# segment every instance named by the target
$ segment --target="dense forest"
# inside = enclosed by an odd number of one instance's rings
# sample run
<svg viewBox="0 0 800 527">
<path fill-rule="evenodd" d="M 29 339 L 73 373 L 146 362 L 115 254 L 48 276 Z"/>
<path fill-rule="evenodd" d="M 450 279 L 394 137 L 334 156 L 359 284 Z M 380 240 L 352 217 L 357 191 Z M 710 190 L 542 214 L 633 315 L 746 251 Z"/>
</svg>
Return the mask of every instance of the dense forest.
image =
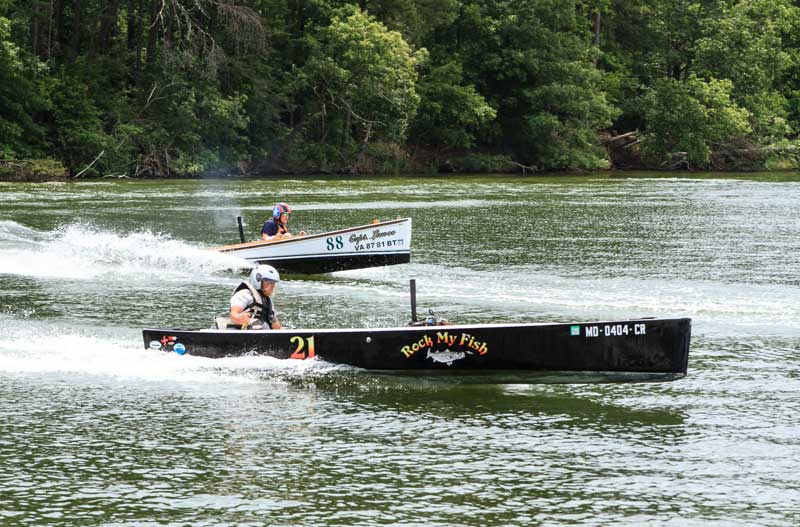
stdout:
<svg viewBox="0 0 800 527">
<path fill-rule="evenodd" d="M 45 160 L 78 176 L 164 177 L 189 174 L 360 173 L 595 169 L 599 168 L 738 169 L 798 168 L 800 123 L 800 10 L 795 2 L 783 0 L 98 0 L 0 0 L 0 160 Z"/>
</svg>

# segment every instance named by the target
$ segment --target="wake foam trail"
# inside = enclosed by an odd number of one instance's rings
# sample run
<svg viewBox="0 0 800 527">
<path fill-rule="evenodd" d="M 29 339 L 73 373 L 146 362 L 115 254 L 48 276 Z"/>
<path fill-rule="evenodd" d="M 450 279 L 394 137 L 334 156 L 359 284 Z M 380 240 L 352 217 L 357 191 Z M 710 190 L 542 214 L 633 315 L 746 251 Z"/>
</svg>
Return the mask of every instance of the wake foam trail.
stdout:
<svg viewBox="0 0 800 527">
<path fill-rule="evenodd" d="M 108 328 L 76 328 L 64 329 L 55 324 L 35 324 L 14 318 L 0 317 L 0 374 L 46 374 L 103 377 L 124 381 L 132 380 L 154 382 L 176 381 L 181 382 L 218 383 L 222 382 L 253 383 L 266 379 L 284 381 L 322 376 L 342 371 L 342 367 L 318 361 L 285 360 L 256 356 L 214 359 L 159 352 L 142 348 L 141 332 Z"/>
<path fill-rule="evenodd" d="M 143 231 L 120 234 L 89 225 L 75 224 L 66 225 L 50 232 L 40 232 L 9 221 L 0 222 L 0 274 L 53 278 L 90 279 L 101 277 L 119 277 L 125 279 L 143 279 L 181 277 L 188 275 L 208 275 L 218 271 L 249 268 L 251 264 L 245 260 L 173 239 L 166 234 Z"/>
<path fill-rule="evenodd" d="M 0 220 L 0 245 L 7 241 L 12 242 L 34 243 L 43 237 L 43 234 L 38 231 L 31 229 L 13 221 L 5 220 Z"/>
<path fill-rule="evenodd" d="M 399 295 L 408 295 L 408 277 L 417 277 L 418 312 L 423 313 L 428 306 L 434 307 L 439 314 L 456 323 L 460 314 L 495 321 L 557 321 L 610 320 L 645 317 L 689 317 L 693 319 L 695 329 L 741 335 L 800 335 L 800 288 L 794 286 L 711 282 L 623 276 L 604 278 L 593 276 L 559 275 L 528 266 L 511 266 L 501 270 L 475 270 L 462 267 L 412 263 L 408 266 L 393 266 L 334 273 L 338 279 L 373 283 L 372 290 L 395 290 Z M 381 297 L 392 298 L 391 294 L 384 291 Z"/>
</svg>

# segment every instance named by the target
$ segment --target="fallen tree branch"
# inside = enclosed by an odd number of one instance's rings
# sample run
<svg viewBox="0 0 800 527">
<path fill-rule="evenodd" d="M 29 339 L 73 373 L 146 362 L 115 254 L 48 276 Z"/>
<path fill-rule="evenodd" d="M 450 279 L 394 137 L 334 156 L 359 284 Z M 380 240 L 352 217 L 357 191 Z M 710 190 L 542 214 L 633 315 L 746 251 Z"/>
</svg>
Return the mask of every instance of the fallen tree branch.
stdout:
<svg viewBox="0 0 800 527">
<path fill-rule="evenodd" d="M 538 168 L 529 166 L 513 161 L 510 160 L 509 163 L 516 166 L 520 167 L 522 169 L 522 173 L 525 174 L 527 173 L 526 170 L 530 170 L 533 174 L 534 173 L 538 170 L 536 169 Z"/>
<path fill-rule="evenodd" d="M 634 136 L 639 133 L 638 129 L 633 131 L 629 132 L 618 135 L 604 140 L 603 143 L 607 144 L 618 141 L 618 140 L 633 136 Z M 637 141 L 638 143 L 638 138 Z"/>
<path fill-rule="evenodd" d="M 98 154 L 98 155 L 93 161 L 77 174 L 73 178 L 77 178 L 79 177 L 90 168 L 105 154 L 105 149 Z"/>
<path fill-rule="evenodd" d="M 623 149 L 628 149 L 642 142 L 642 140 L 637 138 L 636 140 L 630 143 L 628 143 L 622 146 Z"/>
</svg>

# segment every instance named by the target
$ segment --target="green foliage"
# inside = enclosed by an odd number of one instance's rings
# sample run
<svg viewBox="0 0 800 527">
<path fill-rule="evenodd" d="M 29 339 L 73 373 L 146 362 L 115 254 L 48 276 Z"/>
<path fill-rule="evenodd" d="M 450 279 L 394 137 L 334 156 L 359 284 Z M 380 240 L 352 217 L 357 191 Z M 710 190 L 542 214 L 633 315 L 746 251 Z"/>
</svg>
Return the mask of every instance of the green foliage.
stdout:
<svg viewBox="0 0 800 527">
<path fill-rule="evenodd" d="M 48 181 L 56 179 L 66 179 L 67 173 L 66 169 L 59 161 L 51 159 L 39 159 L 37 160 L 25 160 L 9 162 L 0 161 L 0 180 L 15 181 Z"/>
<path fill-rule="evenodd" d="M 515 172 L 520 171 L 520 167 L 514 164 L 513 160 L 508 155 L 476 154 L 471 154 L 454 159 L 449 162 L 450 167 L 460 172 L 473 173 L 492 173 Z"/>
<path fill-rule="evenodd" d="M 465 57 L 465 67 L 471 71 L 479 91 L 497 112 L 497 119 L 484 132 L 484 138 L 498 150 L 510 153 L 524 163 L 546 168 L 592 168 L 605 165 L 605 152 L 598 146 L 597 131 L 610 125 L 615 111 L 608 103 L 600 88 L 603 75 L 592 64 L 593 53 L 588 41 L 580 36 L 574 1 L 516 0 L 512 1 L 467 2 L 456 32 L 470 37 L 460 43 L 458 53 Z"/>
<path fill-rule="evenodd" d="M 323 143 L 311 143 L 299 141 L 290 144 L 285 155 L 287 161 L 299 173 L 334 173 L 343 165 L 346 159 L 352 158 L 355 154 L 355 146 L 345 147 L 339 147 Z"/>
<path fill-rule="evenodd" d="M 314 99 L 308 109 L 309 125 L 315 132 L 316 140 L 345 146 L 354 141 L 365 145 L 374 140 L 402 142 L 419 103 L 419 96 L 416 91 L 417 67 L 426 55 L 422 50 L 414 52 L 401 34 L 387 29 L 384 25 L 357 9 L 347 8 L 337 13 L 328 26 L 319 28 L 316 36 L 308 40 L 311 53 L 308 61 L 298 73 L 303 88 L 314 94 Z"/>
<path fill-rule="evenodd" d="M 404 149 L 396 143 L 391 143 L 375 142 L 368 145 L 366 149 L 364 158 L 366 162 L 357 168 L 359 172 L 364 173 L 390 175 L 397 175 L 411 170 L 412 168 L 409 157 Z"/>
<path fill-rule="evenodd" d="M 133 134 L 143 155 L 142 159 L 146 172 L 151 175 L 186 173 L 196 174 L 224 168 L 248 156 L 249 141 L 246 135 L 250 120 L 245 110 L 247 96 L 236 91 L 228 95 L 222 93 L 213 63 L 214 57 L 200 56 L 189 50 L 172 50 L 163 53 L 157 64 L 156 74 L 152 76 L 152 88 L 147 100 L 143 102 L 139 120 L 148 131 L 147 135 Z M 170 79 L 166 83 L 158 79 Z"/>
<path fill-rule="evenodd" d="M 239 136 L 236 150 L 229 153 L 232 161 L 235 154 L 241 159 L 262 159 L 269 158 L 273 152 L 289 136 L 289 129 L 282 119 L 285 109 L 291 106 L 290 94 L 292 83 L 284 79 L 280 79 L 281 73 L 275 65 L 259 57 L 248 55 L 232 56 L 221 65 L 219 93 L 237 99 L 240 103 L 230 115 Z"/>
<path fill-rule="evenodd" d="M 476 90 L 473 85 L 464 85 L 462 66 L 455 62 L 449 62 L 441 66 L 432 68 L 428 74 L 421 79 L 418 85 L 421 101 L 418 113 L 410 133 L 410 142 L 433 147 L 469 148 L 475 145 L 475 131 L 489 124 L 496 116 L 496 112 Z"/>
<path fill-rule="evenodd" d="M 94 104 L 90 96 L 88 88 L 82 81 L 69 75 L 55 79 L 52 89 L 52 120 L 50 124 L 50 136 L 55 154 L 75 173 L 91 163 L 98 155 L 112 147 L 112 138 L 104 132 L 101 113 Z M 103 162 L 94 170 L 102 170 Z"/>
<path fill-rule="evenodd" d="M 681 153 L 692 167 L 703 167 L 707 165 L 713 148 L 723 147 L 752 132 L 749 122 L 750 113 L 733 102 L 731 96 L 733 85 L 729 80 L 713 80 L 705 81 L 695 76 L 691 76 L 686 82 L 670 79 L 660 79 L 644 99 L 644 105 L 648 131 L 643 142 L 643 151 L 652 163 L 661 163 L 669 160 L 669 154 Z"/>
<path fill-rule="evenodd" d="M 776 90 L 776 82 L 790 64 L 790 57 L 782 48 L 782 35 L 791 29 L 791 20 L 797 10 L 786 0 L 753 0 L 746 2 L 739 2 L 723 9 L 720 16 L 708 21 L 703 36 L 697 40 L 696 71 L 703 76 L 730 80 L 732 84 L 732 97 L 742 106 L 750 111 L 753 117 L 755 133 L 766 142 L 772 142 L 780 139 L 790 132 L 786 122 L 786 98 Z"/>
<path fill-rule="evenodd" d="M 598 63 L 614 81 L 607 86 L 610 99 L 624 112 L 613 127 L 615 131 L 642 130 L 648 140 L 641 146 L 649 162 L 667 159 L 676 151 L 693 152 L 692 163 L 697 167 L 726 158 L 725 166 L 756 168 L 758 161 L 751 153 L 760 146 L 775 144 L 796 133 L 787 111 L 793 98 L 791 90 L 783 86 L 787 73 L 792 71 L 792 36 L 798 26 L 798 10 L 792 2 L 764 0 L 662 0 L 651 2 L 640 0 L 614 0 L 614 7 L 605 17 L 603 52 Z M 696 118 L 709 108 L 697 90 L 697 79 L 705 79 L 711 86 L 718 80 L 728 80 L 730 102 L 721 105 L 748 111 L 748 130 L 735 138 L 710 139 L 716 134 Z M 670 111 L 675 112 L 672 139 L 663 125 Z M 730 119 L 737 125 L 727 127 L 733 130 L 741 130 L 739 117 Z M 689 137 L 679 138 L 679 131 L 690 133 Z M 654 104 L 666 104 L 660 110 Z"/>
<path fill-rule="evenodd" d="M 48 103 L 42 82 L 37 79 L 43 71 L 43 66 L 11 40 L 11 20 L 0 15 L 0 159 L 22 158 L 40 155 L 43 150 L 43 127 L 33 119 L 36 113 L 45 109 Z"/>
<path fill-rule="evenodd" d="M 597 139 L 634 131 L 641 148 L 624 150 L 632 163 L 676 165 L 674 154 L 693 167 L 757 167 L 793 162 L 800 119 L 800 7 L 790 0 L 306 0 L 297 3 L 278 0 L 215 0 L 35 2 L 0 0 L 0 158 L 56 157 L 74 174 L 90 166 L 83 175 L 125 174 L 156 177 L 185 173 L 221 173 L 265 170 L 347 172 L 426 170 L 447 158 L 452 169 L 471 171 L 519 169 L 519 164 L 545 169 L 590 169 L 610 164 Z"/>
<path fill-rule="evenodd" d="M 409 41 L 419 46 L 430 33 L 441 27 L 447 27 L 457 19 L 460 6 L 459 0 L 367 0 L 365 3 L 367 11 L 380 20 L 390 29 L 400 32 Z"/>
</svg>

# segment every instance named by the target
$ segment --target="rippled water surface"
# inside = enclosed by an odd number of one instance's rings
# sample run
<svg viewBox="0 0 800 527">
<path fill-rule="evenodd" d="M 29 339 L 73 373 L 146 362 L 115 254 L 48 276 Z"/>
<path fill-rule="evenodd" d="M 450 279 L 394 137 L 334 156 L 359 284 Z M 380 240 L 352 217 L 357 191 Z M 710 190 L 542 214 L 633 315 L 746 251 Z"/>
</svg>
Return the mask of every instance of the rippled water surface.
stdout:
<svg viewBox="0 0 800 527">
<path fill-rule="evenodd" d="M 75 184 L 0 184 L 0 525 L 64 525 L 509 526 L 514 525 L 797 526 L 800 514 L 800 175 L 665 177 L 625 174 L 619 176 L 306 179 L 235 181 L 82 182 Z M 295 207 L 291 227 L 317 232 L 409 215 L 414 221 L 412 264 L 313 276 L 290 276 L 280 284 L 276 304 L 287 327 L 371 327 L 404 324 L 408 317 L 408 278 L 417 278 L 418 303 L 456 322 L 580 321 L 651 316 L 690 316 L 694 326 L 688 377 L 675 383 L 622 385 L 485 385 L 443 380 L 382 376 L 317 362 L 250 357 L 214 360 L 142 350 L 141 327 L 204 327 L 225 308 L 231 291 L 240 280 L 241 261 L 204 248 L 238 240 L 235 217 L 242 214 L 253 237 L 277 200 Z"/>
</svg>

